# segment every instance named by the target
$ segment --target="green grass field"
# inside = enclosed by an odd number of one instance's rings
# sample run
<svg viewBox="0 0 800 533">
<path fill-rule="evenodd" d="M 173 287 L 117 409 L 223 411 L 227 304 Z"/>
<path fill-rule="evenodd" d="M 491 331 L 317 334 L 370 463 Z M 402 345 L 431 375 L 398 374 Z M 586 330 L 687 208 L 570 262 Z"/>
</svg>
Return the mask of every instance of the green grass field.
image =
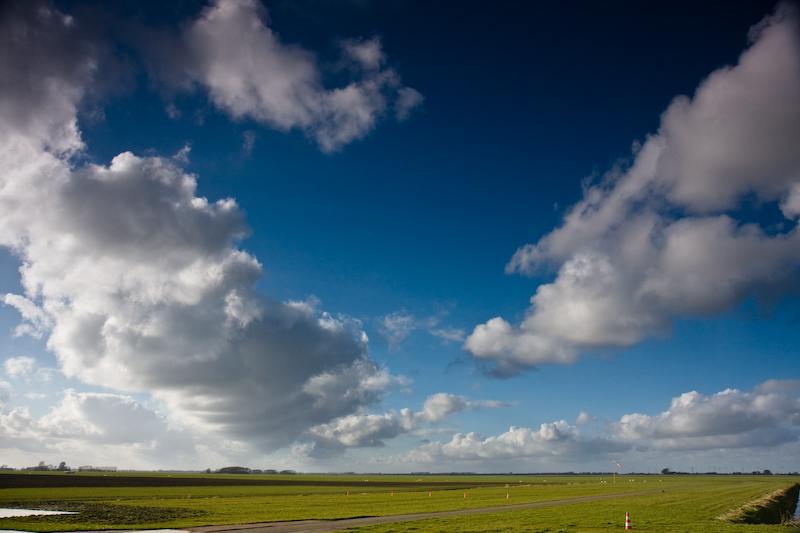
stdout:
<svg viewBox="0 0 800 533">
<path fill-rule="evenodd" d="M 110 529 L 148 529 L 312 519 L 328 519 L 416 513 L 550 501 L 589 496 L 657 490 L 654 494 L 626 496 L 621 498 L 478 515 L 427 520 L 360 528 L 365 533 L 412 532 L 416 533 L 535 531 L 604 531 L 623 529 L 625 512 L 629 512 L 635 530 L 659 532 L 766 532 L 790 530 L 787 526 L 728 524 L 715 517 L 799 481 L 795 476 L 634 476 L 631 482 L 628 476 L 606 477 L 603 484 L 598 476 L 250 476 L 245 479 L 277 479 L 315 481 L 313 485 L 54 488 L 0 488 L 0 507 L 39 508 L 80 511 L 78 515 L 67 515 L 0 519 L 0 528 L 28 531 L 64 531 Z M 475 482 L 496 482 L 498 486 L 464 488 Z M 387 486 L 375 487 L 374 482 L 390 482 Z M 432 484 L 447 481 L 446 487 Z"/>
</svg>

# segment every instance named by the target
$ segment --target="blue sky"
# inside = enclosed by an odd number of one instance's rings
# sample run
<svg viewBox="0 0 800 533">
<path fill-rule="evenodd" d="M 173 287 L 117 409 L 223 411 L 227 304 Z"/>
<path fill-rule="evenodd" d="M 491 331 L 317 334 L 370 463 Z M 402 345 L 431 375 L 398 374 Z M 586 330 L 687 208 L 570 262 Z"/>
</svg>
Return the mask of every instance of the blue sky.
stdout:
<svg viewBox="0 0 800 533">
<path fill-rule="evenodd" d="M 538 3 L 417 2 L 221 0 L 214 2 L 10 3 L 0 15 L 0 204 L 0 329 L 3 363 L 0 446 L 4 463 L 21 468 L 39 463 L 99 464 L 130 468 L 214 469 L 231 464 L 305 471 L 607 471 L 618 461 L 625 471 L 800 471 L 800 378 L 797 374 L 800 246 L 800 45 L 796 4 L 753 1 L 720 9 L 713 3 L 542 5 Z"/>
</svg>

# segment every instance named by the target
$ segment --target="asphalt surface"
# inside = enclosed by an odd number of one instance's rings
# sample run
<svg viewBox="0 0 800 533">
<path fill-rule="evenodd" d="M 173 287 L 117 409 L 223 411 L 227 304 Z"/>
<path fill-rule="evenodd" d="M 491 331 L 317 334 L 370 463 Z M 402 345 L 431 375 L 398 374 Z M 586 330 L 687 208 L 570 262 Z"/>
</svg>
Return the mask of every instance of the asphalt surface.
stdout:
<svg viewBox="0 0 800 533">
<path fill-rule="evenodd" d="M 681 489 L 677 488 L 659 489 L 627 493 L 584 497 L 550 501 L 492 507 L 426 513 L 371 517 L 364 517 L 335 520 L 311 520 L 291 522 L 280 522 L 253 524 L 211 526 L 204 527 L 188 528 L 184 530 L 198 533 L 215 533 L 235 531 L 239 533 L 297 533 L 338 531 L 356 527 L 372 525 L 468 515 L 483 514 L 506 511 L 568 504 L 650 494 Z"/>
</svg>

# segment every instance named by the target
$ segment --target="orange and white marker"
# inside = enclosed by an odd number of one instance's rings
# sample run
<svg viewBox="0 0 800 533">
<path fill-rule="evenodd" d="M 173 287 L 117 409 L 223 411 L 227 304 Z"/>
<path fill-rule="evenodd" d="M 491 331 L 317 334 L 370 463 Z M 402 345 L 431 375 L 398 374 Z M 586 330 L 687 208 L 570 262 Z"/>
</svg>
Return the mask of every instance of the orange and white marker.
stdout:
<svg viewBox="0 0 800 533">
<path fill-rule="evenodd" d="M 468 497 L 467 496 L 466 492 L 465 494 L 464 492 L 464 498 Z"/>
<path fill-rule="evenodd" d="M 509 495 L 508 492 L 506 498 L 509 499 Z"/>
<path fill-rule="evenodd" d="M 431 491 L 430 493 L 429 491 L 429 497 L 433 496 L 432 495 Z"/>
<path fill-rule="evenodd" d="M 393 494 L 395 493 L 391 492 L 391 496 L 395 495 Z"/>
<path fill-rule="evenodd" d="M 626 511 L 625 528 L 627 530 L 633 529 L 632 528 L 628 511 L 627 513 Z"/>
</svg>

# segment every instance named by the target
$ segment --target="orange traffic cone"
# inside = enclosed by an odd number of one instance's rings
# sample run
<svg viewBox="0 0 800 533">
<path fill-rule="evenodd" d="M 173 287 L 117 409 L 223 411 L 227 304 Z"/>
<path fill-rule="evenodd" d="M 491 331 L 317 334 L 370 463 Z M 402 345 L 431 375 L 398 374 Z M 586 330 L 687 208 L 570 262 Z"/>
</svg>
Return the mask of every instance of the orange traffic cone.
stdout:
<svg viewBox="0 0 800 533">
<path fill-rule="evenodd" d="M 464 498 L 468 497 L 467 496 L 466 492 L 465 494 L 464 492 Z"/>
<path fill-rule="evenodd" d="M 507 494 L 506 498 L 509 499 L 509 494 Z"/>
<path fill-rule="evenodd" d="M 627 530 L 632 529 L 628 511 L 627 513 L 626 511 L 625 528 Z"/>
<path fill-rule="evenodd" d="M 430 493 L 429 491 L 429 497 L 433 496 L 432 495 L 431 491 Z"/>
</svg>

